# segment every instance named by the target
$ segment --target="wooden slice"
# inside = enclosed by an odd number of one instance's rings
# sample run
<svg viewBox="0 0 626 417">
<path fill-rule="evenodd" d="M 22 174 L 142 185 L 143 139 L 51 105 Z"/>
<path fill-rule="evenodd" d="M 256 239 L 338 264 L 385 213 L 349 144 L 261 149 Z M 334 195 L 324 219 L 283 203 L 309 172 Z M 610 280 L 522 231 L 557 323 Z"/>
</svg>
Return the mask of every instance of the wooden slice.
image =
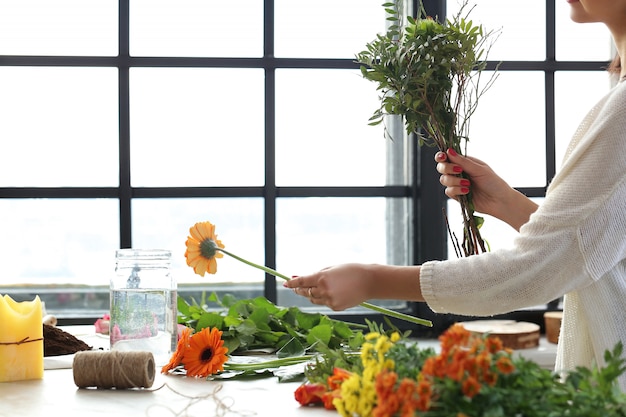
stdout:
<svg viewBox="0 0 626 417">
<path fill-rule="evenodd" d="M 537 347 L 539 345 L 540 333 L 540 326 L 536 324 L 527 322 L 519 322 L 512 320 L 477 320 L 475 321 L 462 322 L 460 323 L 466 329 L 472 333 L 480 335 L 488 334 L 491 336 L 497 336 L 502 342 L 504 347 L 512 349 L 524 349 Z"/>
</svg>

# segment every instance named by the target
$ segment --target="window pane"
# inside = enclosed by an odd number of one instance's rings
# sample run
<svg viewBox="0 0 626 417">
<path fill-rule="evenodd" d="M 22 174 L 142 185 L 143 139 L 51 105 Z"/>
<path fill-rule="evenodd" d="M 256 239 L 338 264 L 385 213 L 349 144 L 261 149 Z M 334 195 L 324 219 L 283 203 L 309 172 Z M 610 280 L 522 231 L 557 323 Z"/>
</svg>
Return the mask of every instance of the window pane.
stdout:
<svg viewBox="0 0 626 417">
<path fill-rule="evenodd" d="M 543 72 L 531 72 L 501 71 L 493 86 L 479 99 L 477 112 L 472 115 L 468 153 L 486 162 L 511 185 L 517 187 L 541 187 L 546 185 L 545 152 L 545 105 L 544 91 L 545 85 Z M 484 77 L 490 77 L 489 73 L 485 72 Z"/>
<path fill-rule="evenodd" d="M 203 57 L 208 56 L 221 57 L 263 56 L 263 0 L 215 1 L 193 0 L 132 0 L 130 4 L 130 53 L 134 56 L 194 56 Z"/>
<path fill-rule="evenodd" d="M 314 58 L 354 58 L 356 54 L 364 49 L 366 44 L 375 39 L 377 33 L 383 33 L 385 29 L 385 12 L 381 0 L 275 0 L 275 53 L 277 57 Z"/>
<path fill-rule="evenodd" d="M 493 61 L 508 60 L 541 60 L 545 59 L 546 44 L 545 27 L 546 16 L 546 4 L 544 0 L 530 0 L 523 2 L 514 2 L 498 0 L 477 0 L 472 4 L 476 4 L 470 15 L 471 20 L 478 24 L 482 24 L 487 31 L 500 31 L 500 35 L 495 42 L 489 54 L 488 59 Z M 454 16 L 458 11 L 461 3 L 457 0 L 447 0 L 447 16 Z"/>
<path fill-rule="evenodd" d="M 382 125 L 373 127 L 368 125 L 368 119 L 380 104 L 376 93 L 374 84 L 362 78 L 357 70 L 298 70 L 276 70 L 276 183 L 281 186 L 297 185 L 301 186 L 368 185 L 373 186 L 385 184 L 385 149 L 388 139 L 384 138 Z"/>
<path fill-rule="evenodd" d="M 209 69 L 133 68 L 130 73 L 131 155 L 132 182 L 134 186 L 244 186 L 262 185 L 264 181 L 264 75 L 262 69 Z"/>
<path fill-rule="evenodd" d="M 0 2 L 0 54 L 9 55 L 53 55 L 116 56 L 118 52 L 118 2 L 107 0 L 14 0 Z"/>
<path fill-rule="evenodd" d="M 119 208 L 117 200 L 104 199 L 81 200 L 77 199 L 0 199 L 0 228 L 2 235 L 0 242 L 0 262 L 3 267 L 2 284 L 59 285 L 66 284 L 89 285 L 109 285 L 109 271 L 113 272 L 115 265 L 115 251 L 119 246 Z"/>
<path fill-rule="evenodd" d="M 573 135 L 586 114 L 610 89 L 610 81 L 607 73 L 603 71 L 593 72 L 562 72 L 555 72 L 555 95 L 556 165 L 558 169 L 561 165 L 567 147 Z"/>
<path fill-rule="evenodd" d="M 118 186 L 118 129 L 117 70 L 113 68 L 29 67 L 0 67 L 0 112 L 3 116 L 0 125 L 0 135 L 3 139 L 3 149 L 0 153 L 0 186 L 22 187 L 91 186 Z"/>
<path fill-rule="evenodd" d="M 556 1 L 556 31 L 555 35 L 556 45 L 556 59 L 564 61 L 607 61 L 613 58 L 612 46 L 612 42 L 609 31 L 604 24 L 598 23 L 588 23 L 584 24 L 576 23 L 571 20 L 569 11 L 571 7 L 569 4 L 563 1 Z"/>
<path fill-rule="evenodd" d="M 386 208 L 386 201 L 383 197 L 360 198 L 350 198 L 311 197 L 307 198 L 285 198 L 277 200 L 277 266 L 287 276 L 310 273 L 337 263 L 352 262 L 387 263 Z"/>
<path fill-rule="evenodd" d="M 211 292 L 211 286 L 228 282 L 237 283 L 263 283 L 265 273 L 228 256 L 218 259 L 217 274 L 201 277 L 194 273 L 192 268 L 186 265 L 184 254 L 186 247 L 185 242 L 189 234 L 189 228 L 198 222 L 209 221 L 215 225 L 217 237 L 225 245 L 225 249 L 252 262 L 260 264 L 264 264 L 263 201 L 259 198 L 214 198 L 186 199 L 135 199 L 132 206 L 133 238 L 133 247 L 165 249 L 172 251 L 172 272 L 179 284 L 200 284 L 206 286 L 206 291 Z"/>
<path fill-rule="evenodd" d="M 279 271 L 288 276 L 311 273 L 330 266 L 347 262 L 376 263 L 387 264 L 387 242 L 401 237 L 387 235 L 387 214 L 385 198 L 312 198 L 287 198 L 277 200 L 277 220 L 276 224 L 277 242 L 277 266 Z M 293 297 L 292 291 L 281 291 L 282 283 L 278 283 L 278 300 L 280 304 L 310 306 L 309 301 L 302 297 Z M 393 307 L 403 307 L 405 303 L 392 300 L 377 304 Z"/>
</svg>

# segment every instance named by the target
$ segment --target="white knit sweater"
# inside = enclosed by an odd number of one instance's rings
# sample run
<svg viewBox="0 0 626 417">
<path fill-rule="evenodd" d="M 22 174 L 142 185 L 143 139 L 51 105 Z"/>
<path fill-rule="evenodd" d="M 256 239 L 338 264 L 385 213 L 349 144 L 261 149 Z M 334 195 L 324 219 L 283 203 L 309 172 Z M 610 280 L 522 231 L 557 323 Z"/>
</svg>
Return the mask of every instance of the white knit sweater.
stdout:
<svg viewBox="0 0 626 417">
<path fill-rule="evenodd" d="M 603 354 L 620 340 L 626 345 L 626 82 L 622 82 L 612 89 L 585 117 L 574 135 L 566 154 L 562 168 L 548 188 L 544 202 L 521 229 L 511 248 L 459 259 L 426 262 L 421 269 L 421 290 L 430 308 L 435 312 L 479 316 L 488 316 L 546 303 L 565 294 L 564 315 L 557 352 L 556 371 L 567 370 L 579 365 L 590 366 L 594 361 L 603 366 Z M 626 374 L 620 378 L 621 389 L 626 392 Z"/>
</svg>

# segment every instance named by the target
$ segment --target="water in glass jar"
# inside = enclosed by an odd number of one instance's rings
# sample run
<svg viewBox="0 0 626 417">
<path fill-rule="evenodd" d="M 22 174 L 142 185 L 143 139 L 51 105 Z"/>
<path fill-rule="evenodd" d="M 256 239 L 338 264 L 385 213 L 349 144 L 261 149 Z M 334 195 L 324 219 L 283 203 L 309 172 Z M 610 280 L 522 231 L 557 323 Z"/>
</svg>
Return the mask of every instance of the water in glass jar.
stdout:
<svg viewBox="0 0 626 417">
<path fill-rule="evenodd" d="M 153 353 L 157 364 L 162 365 L 168 362 L 170 354 L 175 350 L 177 341 L 177 330 L 175 324 L 177 291 L 168 289 L 163 290 L 152 288 L 148 289 L 124 289 L 111 291 L 112 303 L 110 327 L 111 350 L 128 351 L 149 351 Z"/>
</svg>

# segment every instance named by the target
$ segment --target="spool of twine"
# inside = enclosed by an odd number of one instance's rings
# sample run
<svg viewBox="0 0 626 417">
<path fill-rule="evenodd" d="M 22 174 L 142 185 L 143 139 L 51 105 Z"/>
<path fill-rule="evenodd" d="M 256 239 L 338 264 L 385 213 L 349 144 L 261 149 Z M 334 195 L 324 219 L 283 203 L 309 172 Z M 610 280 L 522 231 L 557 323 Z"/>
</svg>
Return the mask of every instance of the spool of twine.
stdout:
<svg viewBox="0 0 626 417">
<path fill-rule="evenodd" d="M 73 375 L 75 384 L 80 388 L 92 387 L 110 389 L 150 388 L 154 382 L 155 374 L 155 365 L 154 358 L 151 352 L 132 351 L 128 352 L 112 351 L 82 351 L 75 354 L 73 362 Z"/>
</svg>

